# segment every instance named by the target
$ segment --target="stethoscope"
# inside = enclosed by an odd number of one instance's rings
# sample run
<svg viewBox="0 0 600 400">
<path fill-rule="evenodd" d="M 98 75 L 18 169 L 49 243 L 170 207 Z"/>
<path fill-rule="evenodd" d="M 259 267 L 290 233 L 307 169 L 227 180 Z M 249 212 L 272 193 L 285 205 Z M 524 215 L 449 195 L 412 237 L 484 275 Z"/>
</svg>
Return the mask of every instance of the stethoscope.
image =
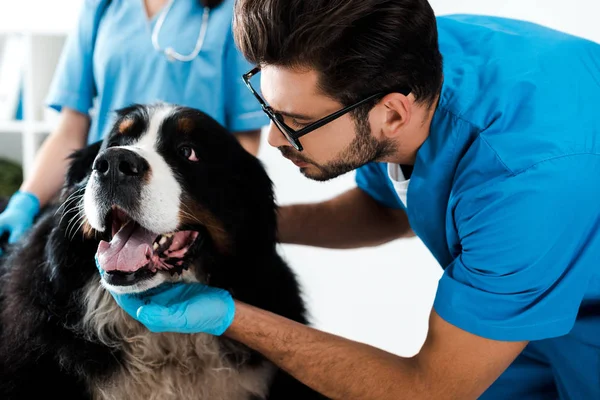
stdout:
<svg viewBox="0 0 600 400">
<path fill-rule="evenodd" d="M 163 50 L 158 43 L 158 38 L 160 30 L 165 19 L 173 4 L 174 0 L 170 0 L 169 2 L 161 13 L 152 32 L 152 43 L 155 49 L 160 52 L 163 52 L 170 61 L 179 60 L 177 61 L 188 62 L 196 58 L 202 48 L 207 31 L 208 19 L 210 11 L 210 7 L 204 7 L 202 19 L 202 23 L 195 47 L 193 51 L 187 55 L 183 55 L 175 51 L 171 46 Z"/>
</svg>

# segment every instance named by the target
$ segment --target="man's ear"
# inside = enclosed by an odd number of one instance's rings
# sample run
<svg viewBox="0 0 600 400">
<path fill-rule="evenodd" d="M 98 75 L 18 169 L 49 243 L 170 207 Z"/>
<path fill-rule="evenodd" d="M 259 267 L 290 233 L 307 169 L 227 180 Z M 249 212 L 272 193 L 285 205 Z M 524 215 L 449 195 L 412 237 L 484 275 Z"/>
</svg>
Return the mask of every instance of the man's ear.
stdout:
<svg viewBox="0 0 600 400">
<path fill-rule="evenodd" d="M 67 172 L 65 182 L 65 187 L 68 188 L 74 186 L 86 178 L 91 172 L 94 161 L 102 145 L 102 140 L 101 140 L 74 152 L 69 156 L 70 161 L 70 165 Z"/>
<path fill-rule="evenodd" d="M 412 110 L 409 98 L 408 97 L 399 93 L 390 93 L 383 98 L 381 102 L 384 107 L 384 121 L 382 130 L 384 135 L 389 138 L 392 138 L 398 135 L 402 130 L 402 128 L 408 125 L 412 116 Z"/>
</svg>

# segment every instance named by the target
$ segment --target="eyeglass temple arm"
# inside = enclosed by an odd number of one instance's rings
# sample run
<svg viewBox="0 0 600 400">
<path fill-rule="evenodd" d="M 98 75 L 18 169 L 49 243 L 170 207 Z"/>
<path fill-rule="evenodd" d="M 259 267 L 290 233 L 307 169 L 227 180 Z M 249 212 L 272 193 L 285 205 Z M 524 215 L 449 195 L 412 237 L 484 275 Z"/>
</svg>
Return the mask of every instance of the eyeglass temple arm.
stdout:
<svg viewBox="0 0 600 400">
<path fill-rule="evenodd" d="M 383 93 L 381 92 L 370 96 L 366 98 L 361 101 L 350 106 L 344 108 L 324 118 L 299 130 L 294 132 L 294 137 L 298 138 L 306 134 L 323 126 L 345 114 L 370 101 L 374 99 L 383 95 Z"/>
</svg>

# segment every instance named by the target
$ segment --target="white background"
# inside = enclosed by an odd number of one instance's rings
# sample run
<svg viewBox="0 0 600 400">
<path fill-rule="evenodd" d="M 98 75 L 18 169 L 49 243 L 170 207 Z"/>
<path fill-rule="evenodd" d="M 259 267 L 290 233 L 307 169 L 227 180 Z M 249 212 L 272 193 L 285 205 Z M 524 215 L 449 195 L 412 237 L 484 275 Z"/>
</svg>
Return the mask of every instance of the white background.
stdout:
<svg viewBox="0 0 600 400">
<path fill-rule="evenodd" d="M 297 272 L 302 283 L 314 323 L 319 328 L 380 347 L 400 355 L 410 356 L 417 352 L 423 341 L 427 330 L 427 320 L 441 271 L 428 251 L 417 238 L 392 243 L 376 248 L 345 251 L 326 250 L 295 246 L 281 246 L 282 253 Z M 556 28 L 600 42 L 600 2 L 596 0 L 430 0 L 437 15 L 453 13 L 480 13 L 526 19 Z M 61 32 L 73 25 L 81 0 L 0 0 L 0 30 L 23 30 L 47 32 Z M 311 182 L 300 175 L 295 167 L 284 159 L 264 141 L 260 154 L 276 186 L 277 199 L 282 204 L 317 201 L 329 198 L 353 186 L 353 173 L 326 183 Z"/>
</svg>

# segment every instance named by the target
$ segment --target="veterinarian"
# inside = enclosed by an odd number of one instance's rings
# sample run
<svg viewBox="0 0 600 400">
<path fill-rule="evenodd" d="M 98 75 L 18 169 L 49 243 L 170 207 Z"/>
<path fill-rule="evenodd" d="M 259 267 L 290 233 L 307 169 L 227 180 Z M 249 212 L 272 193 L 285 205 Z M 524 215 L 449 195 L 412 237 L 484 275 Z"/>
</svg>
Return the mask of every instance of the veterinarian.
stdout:
<svg viewBox="0 0 600 400">
<path fill-rule="evenodd" d="M 600 399 L 600 45 L 523 21 L 480 16 L 457 15 L 436 18 L 427 0 L 307 0 L 301 1 L 237 0 L 234 27 L 236 41 L 246 58 L 259 67 L 245 77 L 272 121 L 268 140 L 311 179 L 326 180 L 356 169 L 357 188 L 323 203 L 294 205 L 281 208 L 281 238 L 283 242 L 334 248 L 372 246 L 417 234 L 444 268 L 432 309 L 427 338 L 418 355 L 406 358 L 304 326 L 236 301 L 225 290 L 199 285 L 177 285 L 143 302 L 133 297 L 117 297 L 122 307 L 153 331 L 202 332 L 227 336 L 253 348 L 319 392 L 336 399 L 528 399 L 533 398 Z"/>
<path fill-rule="evenodd" d="M 229 129 L 249 152 L 257 154 L 260 141 L 260 130 L 269 121 L 240 77 L 250 66 L 235 46 L 231 26 L 234 0 L 84 0 L 77 26 L 68 39 L 57 68 L 47 101 L 50 107 L 60 112 L 60 120 L 55 130 L 44 143 L 36 157 L 32 173 L 12 197 L 6 210 L 0 216 L 0 234 L 9 233 L 9 243 L 16 243 L 31 226 L 41 207 L 51 201 L 63 184 L 67 165 L 67 158 L 72 151 L 102 139 L 108 132 L 114 110 L 136 103 L 150 103 L 161 101 L 194 107 L 203 110 Z"/>
</svg>

